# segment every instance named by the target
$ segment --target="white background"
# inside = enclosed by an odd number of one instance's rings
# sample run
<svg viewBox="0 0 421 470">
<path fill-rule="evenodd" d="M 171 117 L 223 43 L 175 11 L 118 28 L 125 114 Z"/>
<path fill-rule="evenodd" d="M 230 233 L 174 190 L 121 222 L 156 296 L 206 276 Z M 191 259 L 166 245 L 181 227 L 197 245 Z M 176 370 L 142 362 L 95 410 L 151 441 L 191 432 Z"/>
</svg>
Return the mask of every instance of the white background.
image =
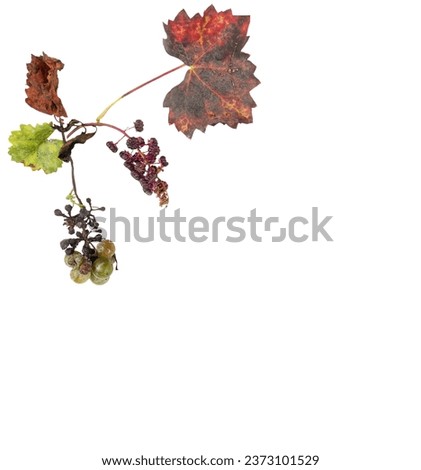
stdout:
<svg viewBox="0 0 421 470">
<path fill-rule="evenodd" d="M 319 454 L 321 470 L 419 469 L 420 411 L 420 173 L 421 88 L 419 2 L 334 1 L 213 2 L 218 11 L 232 7 L 235 14 L 251 14 L 250 39 L 244 50 L 251 54 L 261 85 L 251 92 L 258 105 L 254 112 L 254 123 L 234 130 L 221 125 L 195 134 L 191 141 L 166 124 L 168 110 L 161 107 L 165 94 L 183 79 L 184 70 L 169 76 L 119 103 L 105 119 L 126 128 L 136 117 L 145 120 L 145 136 L 156 136 L 170 163 L 165 175 L 170 187 L 170 213 L 179 207 L 185 217 L 247 216 L 254 207 L 262 217 L 309 217 L 313 206 L 318 206 L 322 216 L 334 215 L 328 229 L 335 242 L 238 243 L 125 243 L 120 232 L 117 240 L 120 269 L 105 287 L 72 284 L 58 243 L 66 234 L 52 210 L 63 206 L 71 185 L 68 166 L 49 176 L 10 161 L 8 135 L 22 123 L 48 122 L 48 118 L 25 105 L 26 62 L 43 51 L 66 64 L 60 75 L 60 95 L 70 117 L 92 121 L 107 104 L 122 93 L 180 63 L 163 51 L 163 23 L 185 8 L 190 15 L 203 12 L 209 2 L 185 0 L 161 2 L 4 2 L 0 44 L 2 60 L 0 144 L 1 237 L 0 392 L 0 467 L 9 470 L 87 470 L 103 468 L 100 457 L 196 456 L 244 458 L 245 454 Z M 103 146 L 115 134 L 102 128 L 101 135 L 74 152 L 80 193 L 128 218 L 159 215 L 157 199 L 145 196 L 118 158 Z"/>
</svg>

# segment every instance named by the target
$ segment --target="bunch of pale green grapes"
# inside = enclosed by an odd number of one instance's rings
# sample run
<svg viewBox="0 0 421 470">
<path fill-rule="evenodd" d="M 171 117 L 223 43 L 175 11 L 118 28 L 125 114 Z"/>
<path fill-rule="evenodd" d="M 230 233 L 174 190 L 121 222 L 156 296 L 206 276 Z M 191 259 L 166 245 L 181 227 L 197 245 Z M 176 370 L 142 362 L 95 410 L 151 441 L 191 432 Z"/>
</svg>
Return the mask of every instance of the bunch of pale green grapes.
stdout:
<svg viewBox="0 0 421 470">
<path fill-rule="evenodd" d="M 107 283 L 114 269 L 114 262 L 116 262 L 115 251 L 115 246 L 113 242 L 109 240 L 102 240 L 96 247 L 96 255 L 91 260 L 78 251 L 74 251 L 72 254 L 66 255 L 64 259 L 67 266 L 71 267 L 70 278 L 76 283 L 81 284 L 86 282 L 90 279 L 95 285 L 102 285 Z"/>
</svg>

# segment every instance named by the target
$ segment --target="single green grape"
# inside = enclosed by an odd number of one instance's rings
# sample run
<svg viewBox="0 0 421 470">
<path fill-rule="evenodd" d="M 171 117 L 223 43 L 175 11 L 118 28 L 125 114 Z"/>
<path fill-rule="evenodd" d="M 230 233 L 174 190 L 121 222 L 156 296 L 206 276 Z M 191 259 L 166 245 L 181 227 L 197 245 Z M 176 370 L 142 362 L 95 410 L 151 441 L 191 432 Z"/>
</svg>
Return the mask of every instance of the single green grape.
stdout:
<svg viewBox="0 0 421 470">
<path fill-rule="evenodd" d="M 80 252 L 76 251 L 75 252 L 69 255 L 65 255 L 65 256 L 64 260 L 66 265 L 72 268 L 77 267 L 81 264 L 83 259 L 83 255 Z"/>
<path fill-rule="evenodd" d="M 99 257 L 94 261 L 92 269 L 92 273 L 98 278 L 103 278 L 103 279 L 108 277 L 112 274 L 113 270 L 113 264 L 111 260 L 107 258 L 101 257 Z"/>
<path fill-rule="evenodd" d="M 91 273 L 91 275 L 90 280 L 96 285 L 102 285 L 108 282 L 109 278 L 110 277 L 103 277 L 105 278 L 99 277 L 93 273 Z"/>
<path fill-rule="evenodd" d="M 77 266 L 71 270 L 70 275 L 71 279 L 76 283 L 81 284 L 89 280 L 91 276 L 91 272 L 89 272 L 86 274 L 82 274 Z"/>
<path fill-rule="evenodd" d="M 109 240 L 104 240 L 101 242 L 99 242 L 96 248 L 99 257 L 110 258 L 112 258 L 115 253 L 115 246 L 113 242 Z"/>
</svg>

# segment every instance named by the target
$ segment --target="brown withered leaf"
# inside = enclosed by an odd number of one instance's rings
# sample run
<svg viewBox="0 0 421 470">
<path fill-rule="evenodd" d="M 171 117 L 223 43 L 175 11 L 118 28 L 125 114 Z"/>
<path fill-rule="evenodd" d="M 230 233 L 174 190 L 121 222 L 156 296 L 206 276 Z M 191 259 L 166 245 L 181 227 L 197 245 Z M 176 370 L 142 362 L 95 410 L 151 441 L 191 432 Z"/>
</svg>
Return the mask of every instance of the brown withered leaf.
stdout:
<svg viewBox="0 0 421 470">
<path fill-rule="evenodd" d="M 247 32 L 250 20 L 250 16 L 234 16 L 231 10 L 219 13 L 211 5 L 204 13 L 203 17 L 197 14 L 191 19 L 183 9 L 173 21 L 169 21 L 164 27 L 168 37 L 164 41 L 164 47 L 169 54 L 178 58 L 190 67 L 182 83 L 172 89 L 167 95 L 164 101 L 164 107 L 169 107 L 169 123 L 174 125 L 190 139 L 197 128 L 204 132 L 207 126 L 222 123 L 234 128 L 240 123 L 249 123 L 253 121 L 252 108 L 256 106 L 249 92 L 261 82 L 254 76 L 255 65 L 248 60 L 249 55 L 241 51 L 248 39 Z"/>
<path fill-rule="evenodd" d="M 96 131 L 95 132 L 89 133 L 84 132 L 71 139 L 64 143 L 60 150 L 58 157 L 65 162 L 69 162 L 71 157 L 72 150 L 76 144 L 83 144 L 95 135 Z"/>
<path fill-rule="evenodd" d="M 27 66 L 28 71 L 27 76 L 27 83 L 28 87 L 26 91 L 27 96 L 26 101 L 29 106 L 41 112 L 51 115 L 67 117 L 67 114 L 57 93 L 58 83 L 58 71 L 62 70 L 64 65 L 60 60 L 50 57 L 44 52 L 42 56 L 37 56 L 31 55 L 31 61 Z"/>
</svg>

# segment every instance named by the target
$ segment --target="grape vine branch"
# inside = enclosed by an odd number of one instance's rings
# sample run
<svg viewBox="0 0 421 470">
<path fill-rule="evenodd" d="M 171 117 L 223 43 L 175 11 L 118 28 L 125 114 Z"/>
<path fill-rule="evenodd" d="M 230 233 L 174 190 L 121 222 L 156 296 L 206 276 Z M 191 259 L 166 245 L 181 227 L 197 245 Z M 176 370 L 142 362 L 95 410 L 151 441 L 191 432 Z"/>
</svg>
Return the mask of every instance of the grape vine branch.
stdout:
<svg viewBox="0 0 421 470">
<path fill-rule="evenodd" d="M 253 123 L 252 110 L 256 105 L 250 94 L 251 90 L 261 82 L 254 76 L 255 66 L 242 50 L 248 39 L 247 33 L 250 20 L 250 16 L 234 16 L 231 10 L 219 12 L 211 5 L 202 15 L 198 14 L 190 18 L 184 10 L 163 26 L 168 36 L 163 42 L 167 53 L 181 60 L 182 64 L 133 88 L 108 105 L 94 121 L 85 123 L 73 118 L 69 120 L 62 102 L 57 93 L 59 84 L 58 73 L 64 66 L 63 62 L 44 53 L 40 56 L 33 55 L 28 65 L 26 97 L 27 104 L 38 111 L 54 117 L 54 121 L 35 125 L 21 124 L 19 129 L 11 132 L 9 153 L 14 161 L 35 170 L 42 170 L 47 174 L 55 172 L 65 163 L 70 163 L 72 188 L 64 212 L 57 208 L 54 215 L 61 217 L 70 237 L 62 240 L 59 245 L 65 252 L 65 262 L 71 269 L 70 278 L 78 284 L 90 280 L 97 285 L 106 284 L 117 265 L 114 242 L 103 239 L 102 232 L 93 212 L 106 209 L 93 206 L 90 197 L 83 201 L 78 192 L 73 154 L 76 145 L 83 145 L 97 134 L 98 128 L 106 127 L 118 132 L 118 140 L 105 142 L 108 149 L 122 158 L 125 166 L 147 195 L 156 194 L 161 207 L 169 203 L 168 185 L 161 177 L 168 163 L 159 146 L 157 139 L 153 137 L 145 140 L 143 136 L 144 124 L 141 119 L 136 119 L 131 126 L 124 129 L 116 125 L 102 121 L 111 108 L 124 98 L 163 77 L 183 68 L 188 67 L 183 81 L 168 92 L 162 106 L 169 108 L 168 122 L 191 139 L 196 129 L 205 132 L 206 128 L 221 123 L 236 129 L 239 123 Z M 61 139 L 51 139 L 53 132 L 58 132 Z M 125 142 L 124 149 L 118 149 Z"/>
</svg>

